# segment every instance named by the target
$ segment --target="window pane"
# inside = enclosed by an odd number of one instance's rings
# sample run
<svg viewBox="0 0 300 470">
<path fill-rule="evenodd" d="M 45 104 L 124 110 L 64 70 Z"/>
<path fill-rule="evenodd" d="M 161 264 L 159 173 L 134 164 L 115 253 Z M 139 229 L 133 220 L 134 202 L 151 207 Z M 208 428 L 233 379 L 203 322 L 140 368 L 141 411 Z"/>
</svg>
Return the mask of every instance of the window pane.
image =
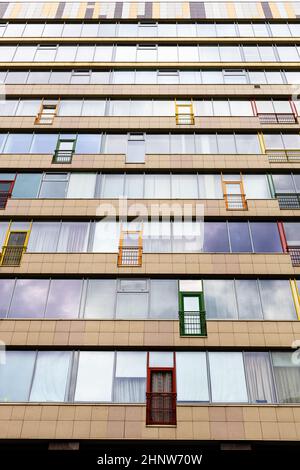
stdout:
<svg viewBox="0 0 300 470">
<path fill-rule="evenodd" d="M 57 139 L 57 134 L 35 134 L 33 137 L 33 141 L 30 153 L 34 154 L 53 154 L 55 147 L 56 149 Z"/>
<path fill-rule="evenodd" d="M 38 353 L 36 367 L 29 401 L 42 402 L 64 402 L 65 400 L 67 383 L 72 353 L 67 351 L 39 351 Z"/>
<path fill-rule="evenodd" d="M 173 367 L 174 365 L 174 356 L 173 352 L 169 352 L 163 351 L 165 352 L 157 351 L 153 351 L 149 353 L 149 367 Z"/>
<path fill-rule="evenodd" d="M 76 146 L 75 150 L 76 154 L 96 154 L 100 153 L 101 143 L 101 135 L 99 134 L 78 134 L 76 142 Z"/>
<path fill-rule="evenodd" d="M 110 279 L 106 280 L 89 280 L 88 282 L 87 297 L 86 301 L 84 317 L 87 318 L 101 318 L 108 319 L 114 317 L 116 297 L 116 280 Z"/>
<path fill-rule="evenodd" d="M 199 186 L 199 190 L 200 194 L 199 195 L 200 199 L 219 199 L 223 198 L 222 184 L 220 175 L 208 174 L 203 175 L 202 173 L 198 175 Z"/>
<path fill-rule="evenodd" d="M 33 199 L 37 198 L 38 193 L 40 186 L 42 175 L 39 173 L 25 173 L 17 175 L 13 190 L 12 197 L 17 198 L 23 199 L 28 198 Z"/>
<path fill-rule="evenodd" d="M 254 252 L 259 253 L 278 253 L 282 252 L 282 248 L 279 234 L 277 224 L 270 222 L 250 222 L 250 228 L 253 242 Z"/>
<path fill-rule="evenodd" d="M 75 59 L 76 54 L 77 50 L 77 46 L 65 46 L 59 45 L 55 59 L 56 62 L 73 62 Z"/>
<path fill-rule="evenodd" d="M 125 154 L 127 146 L 127 135 L 123 134 L 122 135 L 112 134 L 107 134 L 106 137 L 105 153 L 112 154 Z"/>
<path fill-rule="evenodd" d="M 6 363 L 4 364 L 0 363 L 0 402 L 26 402 L 28 399 L 32 377 L 34 366 L 36 353 L 33 351 L 6 351 Z"/>
<path fill-rule="evenodd" d="M 177 393 L 177 401 L 192 402 L 209 401 L 208 380 L 207 375 L 206 352 L 176 352 L 176 371 Z"/>
<path fill-rule="evenodd" d="M 69 280 L 55 280 L 55 279 L 51 281 L 45 317 L 54 318 L 77 318 L 79 313 L 79 309 L 81 296 L 82 286 L 82 280 L 74 280 L 76 279 Z"/>
<path fill-rule="evenodd" d="M 21 116 L 36 116 L 39 111 L 41 104 L 40 100 L 20 100 L 17 110 L 16 115 Z"/>
<path fill-rule="evenodd" d="M 177 280 L 156 280 L 152 279 L 150 282 L 150 318 L 175 319 L 179 318 L 178 317 L 178 284 Z"/>
<path fill-rule="evenodd" d="M 247 199 L 267 199 L 271 198 L 269 187 L 267 179 L 265 175 L 243 175 L 243 181 L 245 193 Z"/>
<path fill-rule="evenodd" d="M 39 198 L 44 198 L 61 199 L 65 198 L 66 194 L 67 181 L 43 181 L 41 187 L 40 193 L 39 194 Z"/>
<path fill-rule="evenodd" d="M 59 233 L 61 224 L 58 222 L 33 222 L 32 229 L 30 235 L 28 247 L 28 252 L 55 252 L 57 247 Z"/>
<path fill-rule="evenodd" d="M 29 153 L 30 149 L 30 145 L 32 140 L 32 134 L 9 134 L 5 145 L 4 152 L 2 153 L 21 153 L 19 154 Z"/>
<path fill-rule="evenodd" d="M 167 134 L 163 135 L 155 134 L 147 134 L 146 139 L 146 152 L 147 154 L 151 154 L 170 153 L 169 140 L 169 135 Z"/>
<path fill-rule="evenodd" d="M 157 198 L 166 199 L 171 199 L 171 188 L 170 175 L 155 175 L 157 174 L 152 175 L 146 174 L 145 177 L 145 199 L 153 199 Z"/>
<path fill-rule="evenodd" d="M 143 182 L 144 178 L 143 175 L 126 174 L 125 183 L 125 197 L 131 198 L 135 198 L 140 199 L 144 197 L 144 186 Z"/>
<path fill-rule="evenodd" d="M 85 100 L 83 103 L 82 112 L 82 116 L 104 116 L 105 114 L 105 107 L 106 103 L 105 100 Z"/>
<path fill-rule="evenodd" d="M 148 310 L 149 294 L 137 292 L 133 293 L 122 293 L 118 292 L 117 297 L 116 318 L 131 319 L 140 319 L 148 317 Z"/>
<path fill-rule="evenodd" d="M 235 294 L 234 289 L 234 280 L 204 280 L 204 295 L 205 303 L 206 315 L 208 319 L 237 319 L 237 310 Z"/>
<path fill-rule="evenodd" d="M 92 252 L 114 253 L 118 252 L 119 241 L 120 237 L 120 228 L 119 224 L 114 222 L 108 221 L 101 221 L 95 223 L 95 229 Z"/>
<path fill-rule="evenodd" d="M 49 280 L 41 279 L 17 279 L 16 285 L 10 310 L 9 316 L 12 318 L 30 317 L 35 318 L 43 318 L 45 310 L 46 303 L 49 286 Z"/>
<path fill-rule="evenodd" d="M 87 250 L 87 246 L 89 233 L 89 228 L 90 224 L 81 222 L 63 222 L 61 228 L 57 250 L 59 252 L 68 252 L 66 253 L 75 252 L 84 252 Z"/>
<path fill-rule="evenodd" d="M 15 279 L 1 279 L 0 282 L 0 318 L 5 318 L 7 315 L 15 283 Z"/>
<path fill-rule="evenodd" d="M 106 198 L 118 198 L 123 196 L 124 194 L 124 174 L 106 174 L 102 176 L 101 181 L 101 197 Z"/>
<path fill-rule="evenodd" d="M 34 56 L 36 51 L 36 47 L 34 46 L 26 46 L 22 45 L 17 47 L 16 52 L 13 58 L 14 63 L 15 62 L 30 62 L 34 60 Z"/>
<path fill-rule="evenodd" d="M 245 352 L 244 355 L 246 375 L 247 376 L 250 401 L 253 403 L 275 403 L 276 399 L 273 376 L 270 361 L 269 354 L 265 352 Z"/>
<path fill-rule="evenodd" d="M 171 179 L 172 183 L 172 198 L 185 199 L 198 199 L 198 194 L 197 175 L 187 175 L 181 174 L 179 175 L 173 174 Z"/>
<path fill-rule="evenodd" d="M 229 246 L 229 242 L 228 235 L 227 226 L 225 222 L 204 222 L 204 241 L 203 252 L 230 252 Z"/>
<path fill-rule="evenodd" d="M 247 222 L 229 222 L 228 224 L 230 241 L 231 247 L 231 252 L 233 253 L 238 252 L 236 253 L 243 252 L 253 252 L 252 247 L 250 239 L 249 227 Z"/>
<path fill-rule="evenodd" d="M 218 134 L 217 137 L 219 153 L 230 154 L 235 154 L 236 152 L 236 148 L 235 144 L 234 135 L 232 134 Z"/>
<path fill-rule="evenodd" d="M 114 383 L 114 402 L 119 403 L 141 403 L 145 402 L 146 392 L 146 366 L 147 354 L 146 352 L 128 351 L 116 352 L 116 369 Z"/>
<path fill-rule="evenodd" d="M 59 106 L 58 115 L 61 116 L 81 116 L 82 100 L 76 100 L 78 101 L 72 100 L 61 100 Z"/>
<path fill-rule="evenodd" d="M 93 198 L 95 194 L 96 177 L 97 177 L 96 173 L 71 173 L 67 193 L 67 198 L 75 199 L 78 198 L 82 199 L 89 198 Z"/>
<path fill-rule="evenodd" d="M 248 402 L 247 390 L 246 385 L 242 353 L 238 352 L 210 352 L 209 357 L 211 381 L 212 395 L 212 402 L 230 403 Z"/>
<path fill-rule="evenodd" d="M 108 402 L 112 401 L 112 388 L 113 376 L 114 352 L 110 351 L 93 352 L 81 351 L 79 357 L 79 362 L 75 395 L 75 401 L 90 402 L 99 402 L 104 401 Z"/>
<path fill-rule="evenodd" d="M 239 319 L 243 320 L 252 319 L 262 319 L 262 312 L 257 281 L 255 280 L 244 279 L 242 280 L 236 280 L 235 283 L 237 299 L 238 309 L 239 315 Z"/>
<path fill-rule="evenodd" d="M 300 390 L 299 386 L 300 380 L 300 367 L 299 362 L 297 365 L 293 359 L 293 352 L 273 352 L 272 356 L 275 378 L 279 400 L 280 403 L 300 403 Z"/>
<path fill-rule="evenodd" d="M 295 308 L 292 296 L 290 285 L 288 280 L 259 280 L 260 291 L 264 317 L 265 320 L 291 320 L 296 319 L 296 315 Z"/>
</svg>

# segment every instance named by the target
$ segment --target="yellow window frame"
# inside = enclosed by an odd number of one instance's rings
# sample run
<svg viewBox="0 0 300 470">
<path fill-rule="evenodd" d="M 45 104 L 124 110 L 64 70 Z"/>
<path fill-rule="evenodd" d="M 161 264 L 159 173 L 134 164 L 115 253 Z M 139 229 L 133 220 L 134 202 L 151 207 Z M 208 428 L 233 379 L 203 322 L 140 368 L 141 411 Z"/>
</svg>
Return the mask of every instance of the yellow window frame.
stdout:
<svg viewBox="0 0 300 470">
<path fill-rule="evenodd" d="M 193 107 L 193 102 L 191 98 L 190 103 L 182 104 L 178 104 L 175 98 L 175 111 L 176 125 L 194 125 L 195 123 L 195 117 Z M 187 112 L 181 112 L 180 110 L 184 108 L 188 108 L 190 110 Z M 181 122 L 182 119 L 185 122 Z"/>
<path fill-rule="evenodd" d="M 297 284 L 296 279 L 290 279 L 290 285 L 292 293 L 295 308 L 297 315 L 299 321 L 300 319 L 300 296 Z"/>
<path fill-rule="evenodd" d="M 3 264 L 3 260 L 5 260 L 5 254 L 7 250 L 8 247 L 12 247 L 14 246 L 8 244 L 11 234 L 16 233 L 26 233 L 26 235 L 23 246 L 20 245 L 20 249 L 22 246 L 22 253 L 20 257 L 20 265 L 22 258 L 23 254 L 26 252 L 28 245 L 30 235 L 32 228 L 32 220 L 30 223 L 29 229 L 27 230 L 11 230 L 11 228 L 13 221 L 9 221 L 9 225 L 2 248 L 0 255 L 0 263 L 1 267 Z"/>
</svg>

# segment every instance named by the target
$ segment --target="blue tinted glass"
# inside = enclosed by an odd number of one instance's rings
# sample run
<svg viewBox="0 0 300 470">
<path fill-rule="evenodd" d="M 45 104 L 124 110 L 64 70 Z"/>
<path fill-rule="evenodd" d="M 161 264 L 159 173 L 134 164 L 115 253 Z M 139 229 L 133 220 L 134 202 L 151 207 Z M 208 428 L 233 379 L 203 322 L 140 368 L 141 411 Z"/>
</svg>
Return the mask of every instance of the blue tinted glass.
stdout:
<svg viewBox="0 0 300 470">
<path fill-rule="evenodd" d="M 30 149 L 30 145 L 32 140 L 32 134 L 9 134 L 9 135 L 4 148 L 4 153 L 29 153 Z"/>
<path fill-rule="evenodd" d="M 80 154 L 96 154 L 100 153 L 101 143 L 101 134 L 79 134 L 77 138 L 77 140 L 75 149 L 75 153 Z"/>
<path fill-rule="evenodd" d="M 248 223 L 246 222 L 229 222 L 229 229 L 231 249 L 232 252 L 252 252 L 252 248 L 250 238 Z"/>
<path fill-rule="evenodd" d="M 225 222 L 204 222 L 204 252 L 229 252 L 229 243 L 228 236 L 227 227 Z"/>
<path fill-rule="evenodd" d="M 25 174 L 18 174 L 14 186 L 12 194 L 12 198 L 36 198 L 37 196 L 40 185 L 42 175 L 39 173 Z"/>
<path fill-rule="evenodd" d="M 254 252 L 263 253 L 282 252 L 282 247 L 279 234 L 278 228 L 276 223 L 268 222 L 251 222 L 250 225 L 253 243 L 254 248 Z"/>
<path fill-rule="evenodd" d="M 7 133 L 3 134 L 0 134 L 0 151 L 2 151 L 3 145 L 6 139 L 7 135 Z"/>
<path fill-rule="evenodd" d="M 32 147 L 31 145 L 30 153 L 34 154 L 40 154 L 38 153 L 47 154 L 53 154 L 57 144 L 58 136 L 57 134 L 35 134 L 33 140 Z"/>
</svg>

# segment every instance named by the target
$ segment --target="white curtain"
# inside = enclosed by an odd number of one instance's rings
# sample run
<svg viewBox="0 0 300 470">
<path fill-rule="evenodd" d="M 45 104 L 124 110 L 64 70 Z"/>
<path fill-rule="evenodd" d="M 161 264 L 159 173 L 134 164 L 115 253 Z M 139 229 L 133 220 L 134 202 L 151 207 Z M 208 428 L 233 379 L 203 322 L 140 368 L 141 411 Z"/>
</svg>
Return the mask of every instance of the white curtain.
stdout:
<svg viewBox="0 0 300 470">
<path fill-rule="evenodd" d="M 113 375 L 114 355 L 114 351 L 81 351 L 80 353 L 75 395 L 75 401 L 90 402 L 99 402 L 103 401 L 110 402 L 112 399 L 112 385 Z"/>
<path fill-rule="evenodd" d="M 177 393 L 177 401 L 192 402 L 209 401 L 208 380 L 207 375 L 206 352 L 176 352 L 176 371 Z"/>
<path fill-rule="evenodd" d="M 30 235 L 28 247 L 28 252 L 56 252 L 57 246 L 60 227 L 60 222 L 36 222 L 38 223 L 33 223 L 32 228 Z"/>
<path fill-rule="evenodd" d="M 121 403 L 141 403 L 145 402 L 146 392 L 146 365 L 147 353 L 140 351 L 123 351 L 116 353 L 116 369 L 114 383 L 114 402 Z"/>
<path fill-rule="evenodd" d="M 85 198 L 93 198 L 95 194 L 96 177 L 96 173 L 71 173 L 67 194 L 67 198 L 74 198 L 72 199 L 80 198 L 84 199 Z"/>
<path fill-rule="evenodd" d="M 243 356 L 241 352 L 210 352 L 209 357 L 211 382 L 212 400 L 214 402 L 227 403 L 239 403 L 248 402 L 248 399 L 243 361 Z"/>
<path fill-rule="evenodd" d="M 86 252 L 87 248 L 89 229 L 89 223 L 75 222 L 64 222 L 61 229 L 57 251 L 60 252 L 65 252 L 69 253 L 74 252 Z"/>
<path fill-rule="evenodd" d="M 265 352 L 245 352 L 244 356 L 246 373 L 248 384 L 249 395 L 251 403 L 257 403 L 261 402 L 272 403 L 276 401 L 273 378 L 269 356 L 269 354 Z"/>
<path fill-rule="evenodd" d="M 300 403 L 300 365 L 293 362 L 292 357 L 293 353 L 287 352 L 277 352 L 272 354 L 272 358 L 273 362 L 275 378 L 277 389 L 279 401 L 281 403 Z"/>
</svg>

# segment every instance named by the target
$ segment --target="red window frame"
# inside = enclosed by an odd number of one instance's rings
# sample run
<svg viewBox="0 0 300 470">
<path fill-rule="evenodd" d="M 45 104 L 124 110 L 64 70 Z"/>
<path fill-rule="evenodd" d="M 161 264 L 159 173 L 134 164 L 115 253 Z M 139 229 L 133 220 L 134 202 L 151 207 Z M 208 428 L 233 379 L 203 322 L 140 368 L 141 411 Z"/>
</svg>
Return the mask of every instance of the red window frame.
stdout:
<svg viewBox="0 0 300 470">
<path fill-rule="evenodd" d="M 176 357 L 174 352 L 173 355 L 173 367 L 150 367 L 149 364 L 149 351 L 147 354 L 147 380 L 146 403 L 146 425 L 177 425 L 176 406 L 177 395 L 176 390 Z M 152 374 L 156 372 L 171 372 L 172 382 L 172 392 L 152 392 L 151 382 Z M 155 418 L 154 405 L 157 403 L 162 403 L 162 408 L 157 408 L 157 415 Z M 170 406 L 164 407 L 166 402 Z"/>
</svg>

